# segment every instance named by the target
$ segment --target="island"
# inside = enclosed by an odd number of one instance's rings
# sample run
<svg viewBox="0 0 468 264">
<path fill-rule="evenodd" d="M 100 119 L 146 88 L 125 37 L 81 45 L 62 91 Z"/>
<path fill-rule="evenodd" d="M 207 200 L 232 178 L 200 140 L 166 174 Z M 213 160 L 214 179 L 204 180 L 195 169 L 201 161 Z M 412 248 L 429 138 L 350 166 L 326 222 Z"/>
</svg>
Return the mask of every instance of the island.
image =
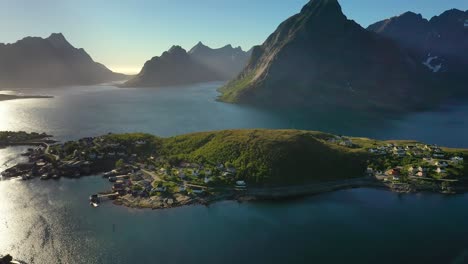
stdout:
<svg viewBox="0 0 468 264">
<path fill-rule="evenodd" d="M 12 100 L 21 99 L 31 99 L 40 98 L 38 99 L 45 98 L 53 98 L 53 96 L 49 96 L 31 95 L 16 95 L 4 94 L 0 94 L 0 101 Z"/>
<path fill-rule="evenodd" d="M 446 148 L 414 141 L 402 140 L 381 141 L 372 139 L 334 135 L 317 131 L 246 129 L 203 132 L 164 138 L 142 133 L 110 134 L 50 145 L 46 142 L 27 151 L 29 162 L 16 165 L 2 173 L 3 177 L 20 177 L 26 180 L 38 177 L 43 180 L 94 175 L 102 175 L 109 183 L 109 189 L 97 194 L 90 194 L 90 203 L 96 207 L 105 200 L 113 200 L 115 204 L 131 207 L 159 209 L 194 204 L 208 204 L 215 201 L 228 200 L 283 199 L 332 191 L 340 189 L 364 187 L 382 188 L 397 192 L 436 192 L 450 194 L 468 191 L 466 157 L 468 150 Z"/>
</svg>

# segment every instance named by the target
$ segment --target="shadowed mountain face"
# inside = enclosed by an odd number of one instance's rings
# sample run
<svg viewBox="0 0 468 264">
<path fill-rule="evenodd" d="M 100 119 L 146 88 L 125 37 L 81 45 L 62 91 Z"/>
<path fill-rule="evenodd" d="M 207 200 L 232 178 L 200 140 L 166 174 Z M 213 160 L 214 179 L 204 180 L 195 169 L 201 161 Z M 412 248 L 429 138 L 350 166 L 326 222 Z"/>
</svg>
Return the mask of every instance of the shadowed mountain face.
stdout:
<svg viewBox="0 0 468 264">
<path fill-rule="evenodd" d="M 220 90 L 223 94 L 220 99 L 229 102 L 236 102 L 263 105 L 297 106 L 314 107 L 322 105 L 370 109 L 368 107 L 382 109 L 403 110 L 417 106 L 421 101 L 420 93 L 423 86 L 423 78 L 427 73 L 423 65 L 410 56 L 392 41 L 364 29 L 356 23 L 346 18 L 337 0 L 311 0 L 300 12 L 283 22 L 277 29 L 261 46 L 254 47 L 249 63 L 240 75 Z"/>
<path fill-rule="evenodd" d="M 399 16 L 378 22 L 368 27 L 368 30 L 373 31 L 386 37 L 390 38 L 403 47 L 408 49 L 419 57 L 420 63 L 422 63 L 434 73 L 462 74 L 466 74 L 468 67 L 468 11 L 464 12 L 456 9 L 452 9 L 445 12 L 428 20 L 423 18 L 421 15 L 410 12 L 405 13 Z"/>
<path fill-rule="evenodd" d="M 141 72 L 134 78 L 125 83 L 123 86 L 128 87 L 152 87 L 169 86 L 184 85 L 203 82 L 216 81 L 223 81 L 231 79 L 239 73 L 247 63 L 250 53 L 242 51 L 240 47 L 234 48 L 230 45 L 217 49 L 212 49 L 204 45 L 200 42 L 188 52 L 179 46 L 173 46 L 169 51 L 165 52 L 159 57 L 155 57 L 146 62 Z"/>
<path fill-rule="evenodd" d="M 124 87 L 153 87 L 170 86 L 183 85 L 202 82 L 217 81 L 223 80 L 223 76 L 217 72 L 199 62 L 191 57 L 184 49 L 179 46 L 173 46 L 169 51 L 165 52 L 159 57 L 154 57 L 145 63 L 141 72 L 132 79 L 123 84 Z"/>
<path fill-rule="evenodd" d="M 207 67 L 218 72 L 225 80 L 229 80 L 235 77 L 240 73 L 247 63 L 250 56 L 250 52 L 244 52 L 240 47 L 234 48 L 230 45 L 217 49 L 213 49 L 204 45 L 204 44 L 200 42 L 190 50 L 189 53 L 192 58 L 201 63 Z"/>
<path fill-rule="evenodd" d="M 102 64 L 94 62 L 90 56 L 82 49 L 75 48 L 60 34 L 52 34 L 49 38 L 29 37 L 25 38 L 13 44 L 0 44 L 0 88 L 31 87 L 81 85 L 87 85 L 127 79 L 126 75 L 115 73 L 111 71 Z"/>
</svg>

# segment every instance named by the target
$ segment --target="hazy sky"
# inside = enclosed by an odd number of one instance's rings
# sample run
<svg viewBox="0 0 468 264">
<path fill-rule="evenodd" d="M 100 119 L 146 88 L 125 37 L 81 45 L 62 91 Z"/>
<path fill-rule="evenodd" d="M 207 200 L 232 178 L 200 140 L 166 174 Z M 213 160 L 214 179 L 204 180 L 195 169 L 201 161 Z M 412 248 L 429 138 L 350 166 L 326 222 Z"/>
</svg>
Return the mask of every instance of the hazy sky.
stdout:
<svg viewBox="0 0 468 264">
<path fill-rule="evenodd" d="M 10 43 L 27 36 L 38 36 L 45 37 L 54 32 L 62 32 L 74 46 L 83 48 L 96 60 L 117 71 L 126 72 L 138 72 L 144 62 L 152 57 L 160 54 L 175 43 L 189 49 L 200 40 L 212 47 L 219 47 L 229 43 L 247 49 L 254 45 L 262 43 L 284 19 L 298 12 L 308 0 L 72 0 L 0 0 L 0 42 Z M 365 26 L 382 19 L 403 13 L 409 10 L 431 17 L 451 8 L 468 10 L 468 0 L 340 0 L 346 16 Z"/>
</svg>

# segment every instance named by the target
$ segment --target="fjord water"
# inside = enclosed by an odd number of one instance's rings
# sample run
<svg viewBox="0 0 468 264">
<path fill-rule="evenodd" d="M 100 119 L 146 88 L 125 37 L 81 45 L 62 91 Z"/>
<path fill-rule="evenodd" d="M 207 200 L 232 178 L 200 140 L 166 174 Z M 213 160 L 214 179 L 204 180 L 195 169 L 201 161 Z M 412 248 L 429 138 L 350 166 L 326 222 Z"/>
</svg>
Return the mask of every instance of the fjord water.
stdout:
<svg viewBox="0 0 468 264">
<path fill-rule="evenodd" d="M 106 204 L 97 209 L 90 208 L 86 200 L 89 194 L 111 187 L 99 176 L 75 180 L 43 181 L 35 180 L 26 182 L 17 180 L 0 181 L 0 253 L 10 253 L 30 263 L 223 263 L 409 263 L 414 262 L 437 263 L 464 263 L 468 254 L 468 212 L 466 206 L 468 195 L 446 196 L 434 194 L 400 195 L 380 190 L 364 189 L 345 190 L 292 201 L 251 203 L 221 202 L 208 207 L 192 206 L 160 211 L 138 210 Z M 54 95 L 53 99 L 34 99 L 0 102 L 0 130 L 25 130 L 51 133 L 61 140 L 66 140 L 112 132 L 144 131 L 163 136 L 169 136 L 190 132 L 231 128 L 289 128 L 322 130 L 339 134 L 380 138 L 410 138 L 453 147 L 468 147 L 467 105 L 463 105 L 386 120 L 379 119 L 371 114 L 359 115 L 332 111 L 309 113 L 293 113 L 265 110 L 216 102 L 218 83 L 166 89 L 120 89 L 110 86 L 77 87 L 58 90 L 44 89 L 24 92 Z M 22 147 L 0 149 L 0 171 L 21 159 Z"/>
</svg>

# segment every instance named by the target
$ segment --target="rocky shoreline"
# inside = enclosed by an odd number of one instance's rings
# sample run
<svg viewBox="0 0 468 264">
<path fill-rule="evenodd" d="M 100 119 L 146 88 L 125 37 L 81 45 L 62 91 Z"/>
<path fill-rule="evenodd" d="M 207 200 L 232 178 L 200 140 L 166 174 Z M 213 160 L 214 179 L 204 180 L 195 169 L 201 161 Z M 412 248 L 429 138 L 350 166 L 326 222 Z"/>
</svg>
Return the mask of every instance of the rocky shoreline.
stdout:
<svg viewBox="0 0 468 264">
<path fill-rule="evenodd" d="M 10 255 L 8 254 L 4 256 L 0 255 L 0 264 L 25 264 L 27 263 L 20 261 L 12 259 L 14 258 Z"/>
<path fill-rule="evenodd" d="M 292 199 L 298 199 L 331 192 L 343 190 L 361 188 L 368 188 L 379 189 L 402 194 L 412 194 L 425 192 L 449 195 L 460 194 L 468 192 L 468 188 L 464 187 L 451 191 L 436 190 L 427 188 L 416 188 L 413 186 L 404 186 L 386 183 L 367 177 L 347 180 L 337 181 L 326 183 L 320 183 L 302 186 L 297 186 L 270 188 L 261 188 L 253 189 L 240 193 L 231 192 L 205 197 L 195 197 L 183 196 L 182 199 L 169 203 L 167 198 L 156 197 L 152 197 L 148 199 L 137 197 L 133 197 L 130 195 L 120 197 L 113 202 L 115 205 L 138 209 L 147 209 L 158 210 L 174 208 L 193 205 L 203 205 L 208 206 L 214 203 L 224 201 L 250 202 L 257 201 L 282 201 Z"/>
</svg>

